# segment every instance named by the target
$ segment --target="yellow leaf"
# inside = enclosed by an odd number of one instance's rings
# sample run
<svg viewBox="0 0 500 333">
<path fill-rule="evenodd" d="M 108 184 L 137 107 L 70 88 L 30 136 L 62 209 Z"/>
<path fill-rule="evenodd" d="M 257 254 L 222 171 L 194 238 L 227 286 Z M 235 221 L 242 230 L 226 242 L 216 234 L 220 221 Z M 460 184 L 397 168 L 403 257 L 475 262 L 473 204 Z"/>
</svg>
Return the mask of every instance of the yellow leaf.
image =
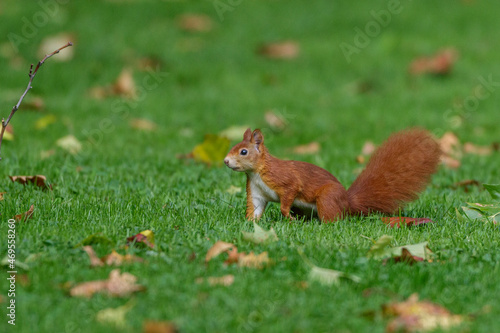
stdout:
<svg viewBox="0 0 500 333">
<path fill-rule="evenodd" d="M 134 306 L 133 300 L 126 304 L 117 308 L 108 308 L 101 310 L 96 314 L 96 318 L 98 322 L 111 325 L 122 329 L 126 328 L 126 320 L 125 316 Z"/>
<path fill-rule="evenodd" d="M 229 139 L 211 134 L 205 136 L 204 142 L 198 145 L 193 149 L 192 153 L 195 160 L 211 165 L 211 164 L 215 164 L 220 165 L 225 157 L 229 149 L 230 143 Z"/>
<path fill-rule="evenodd" d="M 237 187 L 233 185 L 232 185 L 225 191 L 228 193 L 232 195 L 239 193 L 242 191 L 241 187 Z"/>
<path fill-rule="evenodd" d="M 55 115 L 49 114 L 38 119 L 35 123 L 35 128 L 39 130 L 45 129 L 47 127 L 52 124 L 56 122 L 57 119 Z"/>
</svg>

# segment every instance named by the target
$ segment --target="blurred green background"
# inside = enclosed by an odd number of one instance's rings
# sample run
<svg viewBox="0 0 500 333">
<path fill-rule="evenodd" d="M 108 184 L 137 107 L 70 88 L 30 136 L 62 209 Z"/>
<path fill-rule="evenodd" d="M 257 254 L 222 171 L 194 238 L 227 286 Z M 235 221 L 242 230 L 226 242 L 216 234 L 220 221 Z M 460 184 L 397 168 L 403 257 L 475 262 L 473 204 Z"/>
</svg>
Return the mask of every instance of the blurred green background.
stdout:
<svg viewBox="0 0 500 333">
<path fill-rule="evenodd" d="M 208 133 L 218 133 L 235 125 L 263 129 L 270 152 L 280 157 L 307 160 L 328 169 L 345 185 L 352 183 L 360 166 L 355 159 L 367 139 L 380 144 L 390 133 L 412 126 L 426 127 L 438 137 L 452 130 L 461 141 L 486 146 L 499 141 L 497 105 L 500 99 L 500 51 L 498 3 L 480 0 L 414 1 L 245 0 L 189 1 L 110 0 L 106 1 L 21 0 L 0 2 L 0 112 L 6 118 L 27 85 L 29 65 L 43 58 L 43 46 L 54 38 L 51 51 L 71 40 L 74 46 L 49 59 L 40 70 L 23 105 L 13 118 L 14 140 L 3 142 L 0 177 L 5 199 L 1 202 L 2 220 L 36 206 L 32 222 L 18 225 L 18 259 L 23 260 L 31 254 L 44 253 L 27 274 L 31 282 L 26 286 L 19 285 L 18 331 L 108 331 L 112 328 L 95 322 L 95 313 L 107 307 L 119 307 L 126 302 L 99 296 L 91 301 L 69 298 L 59 285 L 107 277 L 109 270 L 89 270 L 85 253 L 72 247 L 89 235 L 101 231 L 119 247 L 127 237 L 145 229 L 153 229 L 161 255 L 148 266 L 135 265 L 122 269 L 134 273 L 149 291 L 137 297 L 127 330 L 138 331 L 145 319 L 175 320 L 183 331 L 227 332 L 232 331 L 384 331 L 384 320 L 368 321 L 360 313 L 378 308 L 388 300 L 380 295 L 368 300 L 362 297 L 362 290 L 379 285 L 404 297 L 416 292 L 459 313 L 477 313 L 498 290 L 498 229 L 475 224 L 457 225 L 455 209 L 467 201 L 486 201 L 489 196 L 475 187 L 471 193 L 449 187 L 459 180 L 474 179 L 486 183 L 498 183 L 500 157 L 496 151 L 485 156 L 464 155 L 457 170 L 442 168 L 421 200 L 409 206 L 407 215 L 437 218 L 441 224 L 417 231 L 390 231 L 372 221 L 343 221 L 327 227 L 316 222 L 291 224 L 281 220 L 277 206 L 270 207 L 263 227 L 275 226 L 281 241 L 269 249 L 274 259 L 289 258 L 272 269 L 254 272 L 229 269 L 241 281 L 228 290 L 192 284 L 197 276 L 220 274 L 217 268 L 204 269 L 203 256 L 216 239 L 233 241 L 248 252 L 254 248 L 240 244 L 241 230 L 252 226 L 244 221 L 244 192 L 232 196 L 224 191 L 231 185 L 243 187 L 244 175 L 179 159 L 177 155 L 189 153 Z M 363 260 L 370 243 L 359 234 L 376 239 L 384 233 L 392 233 L 398 245 L 428 240 L 443 260 L 455 258 L 442 266 L 387 267 Z M 364 276 L 362 286 L 326 289 L 315 284 L 305 291 L 296 286 L 308 276 L 295 247 L 302 246 L 316 264 Z M 408 71 L 414 59 L 431 56 L 450 48 L 457 56 L 446 73 L 413 75 Z M 11 183 L 7 176 L 43 174 L 56 185 L 53 192 Z M 262 53 L 263 46 L 285 41 L 292 44 L 291 57 L 278 60 Z M 122 71 L 129 72 L 136 88 L 136 99 L 114 93 Z M 473 331 L 498 330 L 499 306 L 494 304 L 490 314 L 475 323 Z M 55 145 L 58 139 L 73 134 L 84 145 L 81 153 L 73 156 Z M 291 148 L 314 141 L 322 145 L 319 154 L 296 156 Z M 266 123 L 265 114 L 270 110 L 288 123 L 282 131 Z M 272 311 L 251 321 L 248 316 L 265 300 L 273 302 Z M 156 125 L 155 131 L 134 129 L 131 123 L 139 117 Z M 50 114 L 56 121 L 42 128 L 37 123 Z M 97 247 L 99 254 L 109 253 L 112 247 Z M 191 253 L 198 254 L 194 263 L 186 261 Z"/>
</svg>

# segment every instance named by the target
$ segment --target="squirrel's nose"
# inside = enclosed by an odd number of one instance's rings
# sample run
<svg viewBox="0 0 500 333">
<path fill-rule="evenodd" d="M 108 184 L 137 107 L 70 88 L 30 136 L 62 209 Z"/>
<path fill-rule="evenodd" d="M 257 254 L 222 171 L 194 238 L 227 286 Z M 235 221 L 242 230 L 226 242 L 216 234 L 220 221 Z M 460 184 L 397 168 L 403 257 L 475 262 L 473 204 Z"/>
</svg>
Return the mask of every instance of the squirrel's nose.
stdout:
<svg viewBox="0 0 500 333">
<path fill-rule="evenodd" d="M 230 159 L 226 158 L 225 157 L 224 162 L 227 166 L 229 164 L 229 160 Z"/>
</svg>

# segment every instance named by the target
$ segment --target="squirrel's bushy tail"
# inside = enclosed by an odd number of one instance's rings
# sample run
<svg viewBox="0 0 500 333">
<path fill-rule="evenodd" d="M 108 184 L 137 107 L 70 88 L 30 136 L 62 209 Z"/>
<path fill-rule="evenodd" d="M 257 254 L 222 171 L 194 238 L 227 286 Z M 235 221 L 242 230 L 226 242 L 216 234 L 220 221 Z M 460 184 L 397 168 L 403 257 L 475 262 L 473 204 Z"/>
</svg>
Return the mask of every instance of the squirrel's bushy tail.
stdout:
<svg viewBox="0 0 500 333">
<path fill-rule="evenodd" d="M 351 214 L 362 214 L 366 215 L 374 211 L 391 214 L 396 212 L 404 203 L 415 200 L 420 192 L 424 190 L 432 175 L 436 170 L 440 161 L 441 151 L 438 144 L 427 131 L 420 129 L 411 129 L 396 133 L 388 138 L 386 142 L 374 153 L 365 169 L 354 182 L 348 190 L 348 198 Z"/>
</svg>

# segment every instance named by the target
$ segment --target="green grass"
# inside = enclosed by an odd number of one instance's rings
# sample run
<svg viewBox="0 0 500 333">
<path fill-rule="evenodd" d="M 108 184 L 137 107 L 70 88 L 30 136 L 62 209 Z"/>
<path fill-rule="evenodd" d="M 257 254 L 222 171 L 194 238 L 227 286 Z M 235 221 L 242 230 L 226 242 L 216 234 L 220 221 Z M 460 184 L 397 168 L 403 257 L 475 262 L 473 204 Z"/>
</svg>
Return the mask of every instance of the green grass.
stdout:
<svg viewBox="0 0 500 333">
<path fill-rule="evenodd" d="M 121 306 L 129 300 L 98 295 L 90 299 L 70 298 L 63 285 L 105 278 L 113 268 L 90 268 L 86 253 L 74 246 L 91 234 L 100 232 L 113 241 L 112 245 L 94 245 L 100 256 L 126 244 L 126 238 L 148 228 L 154 231 L 157 248 L 153 253 L 133 247 L 130 251 L 148 261 L 124 266 L 120 270 L 136 275 L 147 290 L 134 296 L 135 307 L 127 316 L 127 332 L 140 331 L 144 320 L 173 320 L 183 332 L 383 332 L 388 321 L 380 316 L 380 305 L 415 293 L 458 314 L 480 314 L 467 325 L 472 333 L 499 331 L 500 260 L 498 227 L 456 218 L 455 210 L 468 201 L 487 202 L 488 194 L 475 188 L 470 192 L 450 188 L 453 182 L 473 178 L 485 183 L 499 183 L 500 154 L 482 156 L 465 155 L 458 170 L 441 168 L 424 194 L 402 212 L 408 216 L 432 218 L 437 223 L 413 229 L 388 229 L 376 218 L 349 219 L 326 225 L 316 220 L 288 222 L 280 216 L 278 205 L 269 207 L 260 225 L 275 229 L 280 240 L 266 246 L 243 242 L 241 231 L 252 230 L 252 224 L 244 219 L 245 193 L 230 195 L 224 191 L 232 185 L 243 187 L 245 176 L 225 168 L 210 168 L 175 157 L 188 152 L 208 133 L 217 133 L 230 126 L 243 125 L 263 128 L 269 150 L 279 157 L 306 160 L 330 170 L 346 187 L 355 180 L 356 157 L 366 139 L 379 143 L 392 132 L 412 126 L 422 126 L 437 134 L 451 129 L 463 140 L 485 145 L 498 141 L 498 87 L 455 127 L 446 114 L 471 95 L 482 77 L 500 80 L 497 37 L 499 5 L 479 2 L 402 1 L 403 10 L 347 64 L 338 44 L 354 42 L 355 30 L 372 20 L 369 11 L 387 9 L 387 2 L 357 1 L 244 1 L 220 21 L 211 1 L 174 2 L 122 1 L 88 1 L 61 5 L 57 14 L 12 55 L 8 32 L 21 33 L 25 16 L 29 21 L 41 10 L 37 2 L 21 1 L 0 3 L 0 103 L 5 118 L 26 86 L 29 63 L 38 61 L 37 49 L 43 38 L 65 31 L 75 35 L 74 58 L 66 63 L 50 58 L 38 74 L 26 102 L 38 95 L 46 102 L 44 113 L 21 110 L 13 118 L 15 141 L 3 143 L 0 182 L 5 198 L 1 203 L 0 258 L 6 254 L 7 219 L 35 205 L 33 219 L 17 225 L 16 260 L 23 261 L 33 254 L 39 254 L 26 271 L 27 284 L 16 283 L 16 328 L 9 326 L 5 315 L 8 287 L 4 270 L 0 279 L 2 317 L 0 329 L 18 332 L 110 332 L 114 328 L 96 321 L 96 313 L 102 309 Z M 138 58 L 153 57 L 160 61 L 161 83 L 143 93 L 136 105 L 116 97 L 103 100 L 90 99 L 88 89 L 112 83 L 124 67 L 134 68 L 135 83 L 141 88 L 149 73 L 135 69 Z M 432 263 L 383 265 L 366 257 L 371 241 L 385 234 L 393 236 L 395 246 L 427 241 L 439 260 Z M 235 243 L 240 251 L 268 252 L 276 264 L 263 270 L 226 267 L 219 258 L 205 266 L 204 255 L 217 239 Z M 460 55 L 451 75 L 444 77 L 411 77 L 406 70 L 412 59 L 448 46 L 456 47 Z M 317 266 L 344 271 L 362 277 L 359 284 L 345 282 L 330 288 L 313 282 L 304 290 L 299 285 L 307 279 L 308 269 L 296 250 L 300 247 Z M 300 42 L 301 56 L 289 61 L 272 61 L 256 55 L 255 50 L 262 43 L 288 39 Z M 215 27 L 208 33 L 181 32 L 175 21 L 179 15 L 194 12 L 211 16 Z M 28 175 L 45 174 L 55 190 L 47 191 L 10 182 L 7 175 Z M 56 139 L 73 133 L 87 148 L 75 157 L 55 147 Z M 271 108 L 285 115 L 290 126 L 279 134 L 268 129 L 263 114 Z M 235 283 L 227 288 L 194 283 L 197 277 L 235 274 Z M 317 156 L 294 156 L 291 147 L 317 140 L 323 148 Z M 142 132 L 130 129 L 129 120 L 144 117 L 158 124 L 157 132 Z M 55 114 L 59 121 L 44 130 L 35 130 L 35 122 L 46 114 Z M 372 88 L 368 93 L 355 93 L 355 86 L 367 82 Z M 41 160 L 40 152 L 56 148 L 55 156 Z M 199 51 L 186 51 L 186 44 L 200 46 Z M 374 320 L 363 314 L 376 310 Z M 103 119 L 113 126 L 103 131 Z M 376 290 L 368 297 L 363 296 L 366 289 Z"/>
</svg>

